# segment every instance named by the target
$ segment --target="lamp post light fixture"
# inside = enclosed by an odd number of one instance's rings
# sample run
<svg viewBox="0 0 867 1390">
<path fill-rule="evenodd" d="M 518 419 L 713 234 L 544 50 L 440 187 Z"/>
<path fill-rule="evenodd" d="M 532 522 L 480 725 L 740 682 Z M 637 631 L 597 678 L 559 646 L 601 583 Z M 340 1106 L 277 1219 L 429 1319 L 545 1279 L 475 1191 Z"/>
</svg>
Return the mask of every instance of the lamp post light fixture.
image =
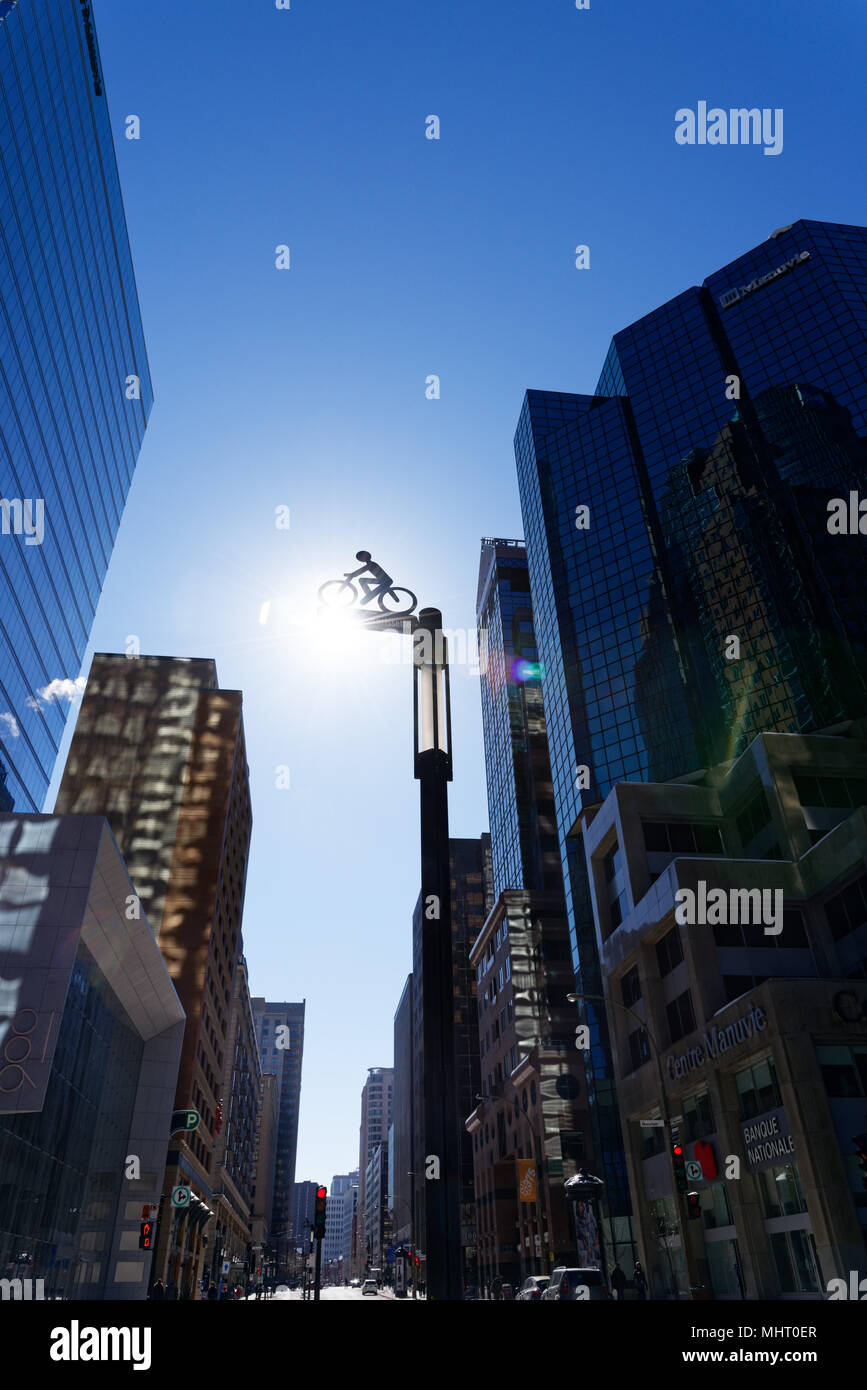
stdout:
<svg viewBox="0 0 867 1390">
<path fill-rule="evenodd" d="M 447 646 L 439 609 L 427 608 L 415 613 L 416 597 L 411 591 L 395 587 L 390 576 L 363 550 L 356 553 L 362 567 L 320 586 L 319 595 L 324 610 L 355 602 L 354 616 L 372 630 L 392 630 L 413 635 L 414 776 L 420 785 L 423 1052 L 424 1062 L 423 1130 L 424 1134 L 426 1293 L 430 1299 L 460 1301 L 463 1293 L 460 1218 L 460 1121 L 456 1095 L 448 807 L 448 784 L 452 779 L 450 700 Z"/>
</svg>

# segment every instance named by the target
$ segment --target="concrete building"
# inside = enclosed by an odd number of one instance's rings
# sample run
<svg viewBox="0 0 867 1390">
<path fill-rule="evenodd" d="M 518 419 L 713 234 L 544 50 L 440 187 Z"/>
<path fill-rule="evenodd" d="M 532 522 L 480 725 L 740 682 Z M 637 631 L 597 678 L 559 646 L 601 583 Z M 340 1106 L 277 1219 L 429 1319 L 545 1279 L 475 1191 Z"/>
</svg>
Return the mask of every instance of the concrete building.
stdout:
<svg viewBox="0 0 867 1390">
<path fill-rule="evenodd" d="M 393 1142 L 389 1150 L 393 1177 L 389 1189 L 389 1202 L 392 1213 L 396 1244 L 412 1243 L 415 1235 L 413 1174 L 415 1167 L 414 1118 L 415 1079 L 413 1037 L 413 977 L 411 973 L 406 980 L 394 1019 L 394 1053 Z"/>
<path fill-rule="evenodd" d="M 548 1273 L 555 1264 L 575 1262 L 575 1246 L 563 1185 L 585 1161 L 587 1146 L 584 1071 L 582 1057 L 575 1048 L 575 1010 L 566 998 L 573 985 L 568 925 L 561 895 L 518 890 L 501 893 L 472 949 L 470 961 L 477 978 L 483 1101 L 475 1106 L 466 1123 L 473 1149 L 480 1283 L 488 1289 L 495 1275 L 517 1287 L 529 1274 Z"/>
<path fill-rule="evenodd" d="M 168 1150 L 154 1275 L 186 1297 L 200 1297 L 201 1279 L 211 1258 L 201 1240 L 212 1211 L 218 1116 L 228 1117 L 229 1098 L 223 1090 L 235 972 L 242 952 L 241 922 L 252 819 L 240 692 L 219 690 L 213 661 L 95 654 L 57 800 L 58 812 L 105 815 L 123 855 L 141 908 L 150 923 L 187 1017 L 175 1108 L 196 1108 L 202 1118 L 197 1130 L 175 1136 Z M 189 1188 L 192 1199 L 184 1209 L 171 1205 L 171 1192 L 177 1185 Z"/>
<path fill-rule="evenodd" d="M 392 1244 L 392 1229 L 391 1216 L 388 1206 L 388 1145 L 387 1140 L 375 1144 L 367 1165 L 365 1183 L 364 1234 L 364 1253 L 361 1262 L 361 1278 L 367 1269 L 380 1269 L 380 1280 L 385 1273 L 387 1248 Z"/>
<path fill-rule="evenodd" d="M 368 1068 L 368 1075 L 362 1090 L 359 1154 L 359 1170 L 358 1226 L 353 1271 L 354 1275 L 360 1276 L 363 1272 L 368 1255 L 367 1246 L 367 1220 L 368 1206 L 366 1192 L 367 1167 L 377 1145 L 386 1143 L 388 1130 L 393 1120 L 393 1098 L 394 1076 L 393 1068 Z M 373 1210 L 379 1199 L 375 1196 Z"/>
<path fill-rule="evenodd" d="M 295 1247 L 301 1247 L 306 1255 L 309 1244 L 310 1230 L 313 1224 L 315 1209 L 315 1195 L 319 1182 L 308 1180 L 294 1183 L 290 1219 L 291 1223 L 290 1228 L 292 1243 Z"/>
<path fill-rule="evenodd" d="M 340 1283 L 349 1267 L 349 1255 L 351 1247 L 351 1225 L 350 1230 L 350 1244 L 346 1244 L 346 1223 L 345 1208 L 346 1204 L 352 1205 L 352 1189 L 357 1186 L 358 1173 L 336 1175 L 332 1178 L 326 1211 L 326 1230 L 322 1251 L 322 1264 L 323 1274 L 327 1271 L 329 1280 Z"/>
<path fill-rule="evenodd" d="M 215 1153 L 215 1174 L 212 1190 L 215 1224 L 210 1233 L 212 1244 L 211 1279 L 218 1283 L 226 1260 L 231 1267 L 227 1278 L 243 1285 L 256 1273 L 253 1255 L 252 1220 L 254 1209 L 262 1075 L 252 1016 L 246 962 L 242 955 L 235 972 L 228 1041 L 222 1078 L 223 1120 L 216 1138 Z"/>
<path fill-rule="evenodd" d="M 292 1243 L 300 1244 L 301 1227 L 296 1224 L 294 1193 L 304 1042 L 305 1002 L 273 1002 L 256 996 L 252 1001 L 256 1032 L 263 1069 L 274 1072 L 278 1078 L 279 1112 L 270 1239 L 273 1246 L 278 1249 L 284 1277 L 288 1274 L 287 1260 Z M 308 1217 L 312 1221 L 312 1205 Z"/>
<path fill-rule="evenodd" d="M 274 1073 L 263 1072 L 261 1078 L 260 1101 L 258 1115 L 254 1200 L 251 1227 L 253 1250 L 259 1257 L 258 1262 L 267 1268 L 270 1277 L 274 1255 L 270 1243 L 270 1237 L 279 1109 L 278 1102 L 277 1078 Z"/>
<path fill-rule="evenodd" d="M 867 1200 L 856 1150 L 867 1112 L 867 721 L 861 719 L 819 735 L 763 733 L 731 764 L 664 784 L 618 784 L 599 807 L 587 808 L 576 828 L 585 852 L 607 1002 L 628 1171 L 641 1257 L 657 1297 L 703 1284 L 716 1298 L 823 1298 L 831 1279 L 867 1273 Z M 687 1195 L 680 1193 L 671 1155 L 674 1141 L 685 1149 Z"/>
<path fill-rule="evenodd" d="M 344 1193 L 343 1210 L 343 1229 L 342 1244 L 344 1253 L 343 1270 L 344 1278 L 354 1277 L 351 1272 L 354 1266 L 355 1252 L 357 1241 L 358 1176 L 356 1172 L 350 1185 Z"/>
<path fill-rule="evenodd" d="M 0 1239 L 0 1279 L 41 1279 L 45 1299 L 140 1300 L 146 1296 L 153 1252 L 138 1248 L 143 1208 L 157 1214 L 185 1023 L 181 1002 L 145 916 L 134 911 L 135 891 L 108 826 L 100 816 L 0 814 Z"/>
</svg>

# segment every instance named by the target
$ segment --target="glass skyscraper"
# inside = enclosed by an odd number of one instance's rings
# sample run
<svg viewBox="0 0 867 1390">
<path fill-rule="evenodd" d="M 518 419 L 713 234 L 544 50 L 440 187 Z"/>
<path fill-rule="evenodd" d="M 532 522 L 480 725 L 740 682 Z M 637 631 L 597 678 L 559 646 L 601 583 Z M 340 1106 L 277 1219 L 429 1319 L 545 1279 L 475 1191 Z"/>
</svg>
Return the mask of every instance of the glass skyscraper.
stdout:
<svg viewBox="0 0 867 1390">
<path fill-rule="evenodd" d="M 828 524 L 832 499 L 867 495 L 867 229 L 800 220 L 613 337 L 594 396 L 527 392 L 515 444 L 557 815 L 578 990 L 602 994 L 581 842 L 571 832 L 583 807 L 599 802 L 619 780 L 668 780 L 738 756 L 759 731 L 810 732 L 856 717 L 867 709 L 867 536 L 832 533 Z M 610 1113 L 611 1134 L 600 1146 L 608 1165 L 617 1131 L 612 1085 L 604 1011 L 588 1006 L 598 1124 Z M 607 1165 L 610 1198 L 619 1181 Z"/>
<path fill-rule="evenodd" d="M 66 683 L 77 677 L 142 441 L 153 397 L 91 5 L 74 0 L 29 0 L 0 12 L 0 809 L 40 810 L 64 728 Z"/>
</svg>

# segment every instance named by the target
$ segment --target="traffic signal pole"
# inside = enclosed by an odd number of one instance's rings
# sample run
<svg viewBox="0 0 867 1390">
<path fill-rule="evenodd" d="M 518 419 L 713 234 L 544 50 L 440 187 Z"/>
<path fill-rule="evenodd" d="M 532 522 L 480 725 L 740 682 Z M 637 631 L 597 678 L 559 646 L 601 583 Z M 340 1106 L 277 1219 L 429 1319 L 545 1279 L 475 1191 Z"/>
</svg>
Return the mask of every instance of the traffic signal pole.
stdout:
<svg viewBox="0 0 867 1390">
<path fill-rule="evenodd" d="M 315 1269 L 314 1288 L 314 1301 L 320 1301 L 321 1271 L 321 1261 L 322 1237 L 317 1237 L 316 1242 Z"/>
</svg>

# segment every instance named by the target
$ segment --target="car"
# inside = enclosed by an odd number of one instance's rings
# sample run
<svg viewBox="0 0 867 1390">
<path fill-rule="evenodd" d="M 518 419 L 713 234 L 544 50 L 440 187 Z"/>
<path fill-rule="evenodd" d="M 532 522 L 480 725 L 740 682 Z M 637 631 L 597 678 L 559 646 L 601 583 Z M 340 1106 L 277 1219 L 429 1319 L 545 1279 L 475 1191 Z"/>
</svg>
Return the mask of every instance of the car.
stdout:
<svg viewBox="0 0 867 1390">
<path fill-rule="evenodd" d="M 536 1301 L 541 1299 L 550 1281 L 548 1275 L 535 1275 L 527 1277 L 516 1295 L 517 1300 L 530 1301 Z"/>
<path fill-rule="evenodd" d="M 474 1285 L 469 1285 L 464 1288 L 463 1297 L 463 1301 L 479 1301 L 480 1298 L 478 1286 Z"/>
<path fill-rule="evenodd" d="M 369 1295 L 367 1294 L 377 1295 L 378 1291 L 377 1285 L 375 1279 L 366 1279 L 363 1284 L 361 1289 L 362 1295 Z"/>
<path fill-rule="evenodd" d="M 349 1286 L 351 1288 L 358 1288 L 361 1286 L 361 1282 L 359 1278 L 351 1278 Z"/>
<path fill-rule="evenodd" d="M 582 1301 L 588 1298 L 591 1302 L 608 1298 L 601 1269 L 559 1266 L 552 1271 L 549 1284 L 542 1295 L 543 1300 L 563 1300 Z M 586 1288 L 588 1293 L 582 1295 L 580 1300 L 577 1292 L 579 1288 Z"/>
</svg>

